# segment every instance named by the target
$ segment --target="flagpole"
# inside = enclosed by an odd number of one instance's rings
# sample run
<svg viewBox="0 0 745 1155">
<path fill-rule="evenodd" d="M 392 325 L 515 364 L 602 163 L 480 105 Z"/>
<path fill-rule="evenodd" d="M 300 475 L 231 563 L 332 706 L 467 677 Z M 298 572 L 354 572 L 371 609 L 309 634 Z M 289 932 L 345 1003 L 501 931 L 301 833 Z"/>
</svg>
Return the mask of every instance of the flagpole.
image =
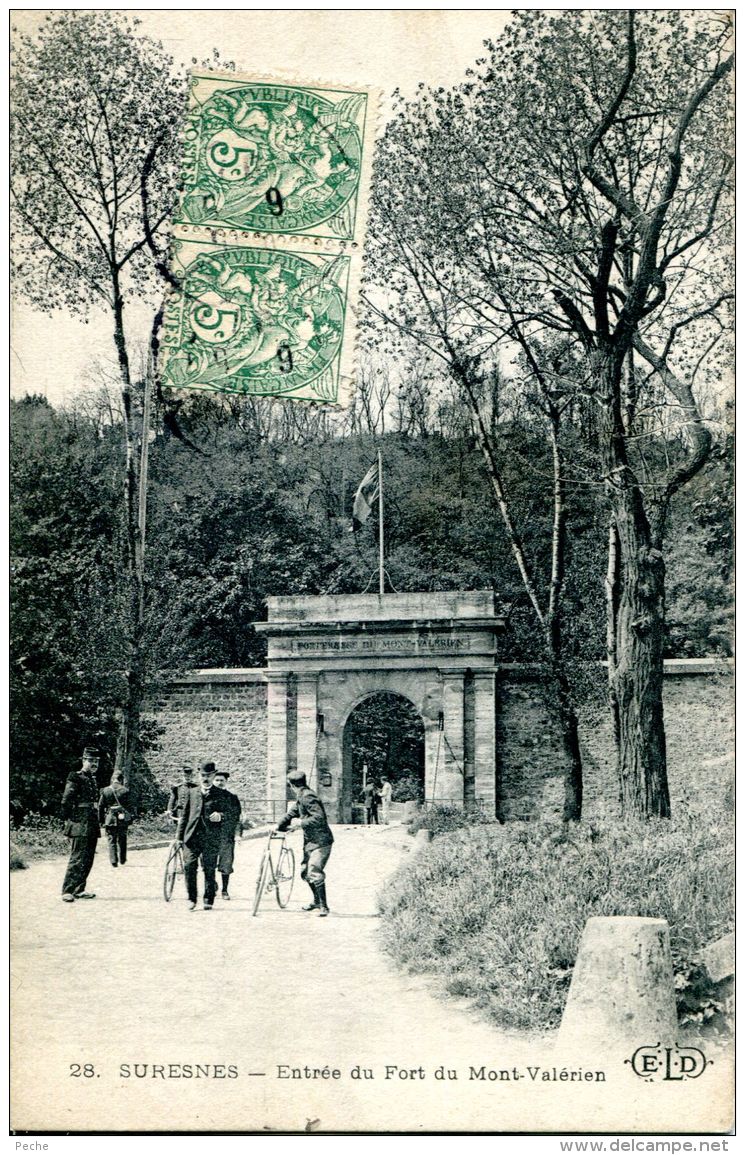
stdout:
<svg viewBox="0 0 745 1155">
<path fill-rule="evenodd" d="M 384 538 L 383 495 L 382 454 L 380 448 L 378 451 L 378 478 L 379 500 L 379 595 L 382 597 L 384 593 Z"/>
</svg>

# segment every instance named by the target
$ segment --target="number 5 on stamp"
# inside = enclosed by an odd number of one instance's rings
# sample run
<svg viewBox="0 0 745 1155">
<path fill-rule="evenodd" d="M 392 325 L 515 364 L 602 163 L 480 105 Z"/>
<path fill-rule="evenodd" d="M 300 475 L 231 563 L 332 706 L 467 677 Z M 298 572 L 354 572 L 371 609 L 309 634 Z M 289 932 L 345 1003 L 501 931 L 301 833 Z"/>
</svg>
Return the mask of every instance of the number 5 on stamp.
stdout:
<svg viewBox="0 0 745 1155">
<path fill-rule="evenodd" d="M 265 396 L 275 395 L 319 402 L 338 402 L 341 375 L 349 370 L 345 362 L 345 333 L 349 324 L 348 295 L 351 256 L 306 251 L 217 245 L 209 242 L 177 240 L 172 247 L 172 267 L 182 289 L 171 296 L 165 317 L 161 366 L 162 382 L 166 386 Z"/>
<path fill-rule="evenodd" d="M 192 73 L 190 99 L 184 131 L 183 189 L 173 224 L 198 230 L 223 228 L 290 236 L 300 235 L 346 242 L 362 242 L 373 138 L 374 96 L 369 90 L 255 79 L 235 75 Z"/>
</svg>

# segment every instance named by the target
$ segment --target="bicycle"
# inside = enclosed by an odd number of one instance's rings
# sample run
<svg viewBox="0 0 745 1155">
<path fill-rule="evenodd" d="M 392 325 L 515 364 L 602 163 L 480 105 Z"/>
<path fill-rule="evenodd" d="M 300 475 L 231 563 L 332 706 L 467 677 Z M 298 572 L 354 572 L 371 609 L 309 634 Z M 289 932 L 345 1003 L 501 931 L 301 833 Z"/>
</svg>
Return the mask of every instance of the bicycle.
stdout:
<svg viewBox="0 0 745 1155">
<path fill-rule="evenodd" d="M 183 849 L 180 843 L 175 841 L 170 844 L 165 870 L 163 882 L 163 892 L 165 901 L 169 902 L 172 896 L 175 884 L 176 877 L 179 875 L 184 876 L 184 864 Z"/>
<path fill-rule="evenodd" d="M 253 917 L 257 914 L 262 897 L 273 889 L 278 906 L 283 909 L 287 906 L 293 889 L 295 873 L 295 856 L 293 850 L 285 844 L 285 834 L 273 830 L 268 837 L 262 858 L 257 879 L 253 907 Z M 281 843 L 276 859 L 276 865 L 272 853 L 272 845 L 275 841 Z"/>
</svg>

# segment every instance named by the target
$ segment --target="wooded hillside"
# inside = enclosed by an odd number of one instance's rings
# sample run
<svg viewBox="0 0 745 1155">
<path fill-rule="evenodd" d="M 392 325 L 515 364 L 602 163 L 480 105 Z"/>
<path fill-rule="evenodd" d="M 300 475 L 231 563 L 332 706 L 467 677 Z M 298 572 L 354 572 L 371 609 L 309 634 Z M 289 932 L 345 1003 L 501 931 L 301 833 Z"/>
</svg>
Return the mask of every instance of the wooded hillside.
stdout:
<svg viewBox="0 0 745 1155">
<path fill-rule="evenodd" d="M 396 589 L 492 588 L 512 607 L 503 652 L 505 661 L 540 660 L 541 642 L 489 488 L 480 452 L 462 415 L 443 393 L 439 404 L 427 406 L 391 385 L 384 416 L 370 376 L 343 423 L 317 411 L 256 400 L 187 399 L 179 413 L 179 438 L 159 422 L 153 446 L 147 551 L 147 662 L 151 680 L 163 668 L 262 665 L 265 647 L 250 623 L 265 616 L 264 599 L 271 594 L 363 591 L 376 566 L 376 517 L 355 534 L 349 532 L 352 495 L 380 445 L 383 451 L 386 489 L 387 566 Z M 120 533 L 121 429 L 115 405 L 102 395 L 57 412 L 40 396 L 12 403 L 11 452 L 12 645 L 11 795 L 34 807 L 56 804 L 61 775 L 75 762 L 82 741 L 94 739 L 113 752 L 123 653 L 123 594 L 117 560 Z M 730 653 L 731 450 L 725 443 L 705 471 L 673 501 L 668 567 L 667 656 L 692 656 Z M 578 705 L 591 688 L 584 663 L 603 658 L 603 497 L 597 486 L 568 486 L 567 631 Z M 551 565 L 551 448 L 529 414 L 494 418 L 502 468 L 529 563 L 539 574 Z M 143 732 L 144 749 L 155 736 Z"/>
</svg>

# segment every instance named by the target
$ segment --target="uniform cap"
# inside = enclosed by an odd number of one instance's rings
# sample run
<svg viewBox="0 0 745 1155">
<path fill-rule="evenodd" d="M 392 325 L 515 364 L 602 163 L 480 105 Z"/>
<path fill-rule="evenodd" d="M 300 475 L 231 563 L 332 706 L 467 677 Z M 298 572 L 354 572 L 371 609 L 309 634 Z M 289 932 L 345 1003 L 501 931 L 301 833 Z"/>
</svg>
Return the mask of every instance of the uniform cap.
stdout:
<svg viewBox="0 0 745 1155">
<path fill-rule="evenodd" d="M 99 758 L 99 751 L 97 748 L 90 746 L 86 746 L 83 751 L 82 755 L 83 759 L 95 759 Z"/>
</svg>

